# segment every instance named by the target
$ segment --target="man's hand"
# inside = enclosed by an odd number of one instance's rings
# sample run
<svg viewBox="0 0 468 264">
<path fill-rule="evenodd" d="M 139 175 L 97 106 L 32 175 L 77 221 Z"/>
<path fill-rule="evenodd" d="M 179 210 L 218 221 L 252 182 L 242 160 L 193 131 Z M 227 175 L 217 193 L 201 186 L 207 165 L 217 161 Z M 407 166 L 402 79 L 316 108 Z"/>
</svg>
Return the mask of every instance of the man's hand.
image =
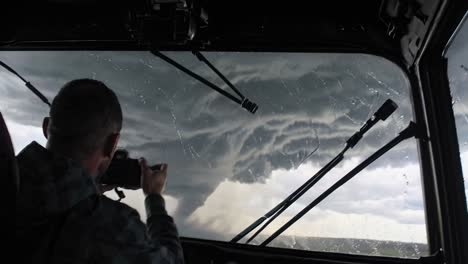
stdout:
<svg viewBox="0 0 468 264">
<path fill-rule="evenodd" d="M 145 159 L 141 157 L 140 164 L 142 173 L 141 180 L 141 184 L 143 191 L 145 195 L 154 194 L 162 194 L 165 186 L 167 174 L 167 170 L 168 166 L 167 164 L 160 164 L 160 170 L 153 170 L 149 167 L 148 167 Z"/>
</svg>

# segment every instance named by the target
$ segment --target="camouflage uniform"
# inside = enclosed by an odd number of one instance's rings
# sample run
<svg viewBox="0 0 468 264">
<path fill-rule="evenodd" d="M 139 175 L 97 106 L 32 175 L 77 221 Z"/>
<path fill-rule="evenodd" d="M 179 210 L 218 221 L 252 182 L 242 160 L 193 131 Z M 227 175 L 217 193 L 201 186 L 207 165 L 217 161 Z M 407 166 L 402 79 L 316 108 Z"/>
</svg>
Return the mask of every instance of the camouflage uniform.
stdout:
<svg viewBox="0 0 468 264">
<path fill-rule="evenodd" d="M 16 247 L 21 250 L 20 259 L 14 262 L 28 263 L 184 263 L 183 255 L 176 227 L 171 217 L 167 213 L 162 195 L 152 194 L 146 197 L 147 225 L 142 222 L 137 211 L 126 205 L 97 194 L 95 181 L 79 164 L 70 159 L 56 156 L 38 144 L 33 142 L 20 152 L 17 158 L 20 174 L 20 187 L 16 207 Z"/>
</svg>

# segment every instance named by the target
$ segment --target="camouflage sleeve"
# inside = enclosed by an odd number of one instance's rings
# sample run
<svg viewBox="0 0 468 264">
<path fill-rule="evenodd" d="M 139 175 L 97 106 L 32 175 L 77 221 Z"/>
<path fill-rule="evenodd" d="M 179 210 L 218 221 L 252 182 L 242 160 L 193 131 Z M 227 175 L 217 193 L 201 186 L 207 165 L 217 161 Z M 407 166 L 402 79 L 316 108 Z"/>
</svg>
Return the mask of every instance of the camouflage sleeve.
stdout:
<svg viewBox="0 0 468 264">
<path fill-rule="evenodd" d="M 95 258 L 93 261 L 97 263 L 153 263 L 176 264 L 183 264 L 184 260 L 183 253 L 175 223 L 166 211 L 163 196 L 153 194 L 146 197 L 145 202 L 148 217 L 146 225 L 140 220 L 139 212 L 121 203 L 114 213 L 109 213 L 115 216 L 102 224 L 106 225 L 93 235 L 99 237 L 99 241 L 97 246 L 93 248 Z M 114 233 L 101 233 L 110 231 Z"/>
<path fill-rule="evenodd" d="M 163 248 L 168 251 L 168 256 L 169 254 L 174 261 L 170 263 L 183 263 L 183 253 L 176 226 L 171 216 L 169 216 L 165 208 L 165 203 L 163 197 L 158 194 L 150 194 L 145 199 L 145 203 L 147 215 L 147 222 L 148 232 L 153 242 L 156 247 Z"/>
</svg>

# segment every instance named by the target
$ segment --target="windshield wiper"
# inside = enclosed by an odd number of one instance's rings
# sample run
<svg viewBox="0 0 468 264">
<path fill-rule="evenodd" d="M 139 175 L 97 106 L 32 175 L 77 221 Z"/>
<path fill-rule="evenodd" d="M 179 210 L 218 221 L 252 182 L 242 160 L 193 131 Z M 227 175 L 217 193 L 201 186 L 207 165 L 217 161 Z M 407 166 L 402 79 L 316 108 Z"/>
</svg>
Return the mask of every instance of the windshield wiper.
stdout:
<svg viewBox="0 0 468 264">
<path fill-rule="evenodd" d="M 1 66 L 16 76 L 24 82 L 26 87 L 30 90 L 40 99 L 46 104 L 49 106 L 51 106 L 51 105 L 47 98 L 36 88 L 28 81 L 22 77 L 22 76 L 9 66 L 3 62 L 1 60 L 0 62 L 0 66 Z"/>
<path fill-rule="evenodd" d="M 228 79 L 207 60 L 201 53 L 197 51 L 193 51 L 193 53 L 197 58 L 203 62 L 223 80 L 240 98 L 237 97 L 227 92 L 221 88 L 207 80 L 203 77 L 197 74 L 158 51 L 151 51 L 152 54 L 158 57 L 172 65 L 183 72 L 197 80 L 221 94 L 238 104 L 243 108 L 253 114 L 258 110 L 258 105 L 245 97 Z"/>
<path fill-rule="evenodd" d="M 357 166 L 354 169 L 344 176 L 333 185 L 325 191 L 295 216 L 264 241 L 260 246 L 265 246 L 281 234 L 298 220 L 332 193 L 339 188 L 348 181 L 388 151 L 397 145 L 401 142 L 412 137 L 417 136 L 417 127 L 414 122 L 410 122 L 407 128 L 400 132 L 399 135 L 392 140 L 384 146 L 375 152 L 368 158 Z"/>
<path fill-rule="evenodd" d="M 233 238 L 230 242 L 237 242 L 261 224 L 266 220 L 269 219 L 253 236 L 248 239 L 246 243 L 248 243 L 254 239 L 261 232 L 276 218 L 320 180 L 324 176 L 333 168 L 342 161 L 347 150 L 354 147 L 358 143 L 365 133 L 379 121 L 385 121 L 398 107 L 396 103 L 389 99 L 388 99 L 362 127 L 351 137 L 347 140 L 344 149 L 333 159 L 312 177 L 280 203 L 266 214 L 258 219 L 253 223 Z"/>
</svg>

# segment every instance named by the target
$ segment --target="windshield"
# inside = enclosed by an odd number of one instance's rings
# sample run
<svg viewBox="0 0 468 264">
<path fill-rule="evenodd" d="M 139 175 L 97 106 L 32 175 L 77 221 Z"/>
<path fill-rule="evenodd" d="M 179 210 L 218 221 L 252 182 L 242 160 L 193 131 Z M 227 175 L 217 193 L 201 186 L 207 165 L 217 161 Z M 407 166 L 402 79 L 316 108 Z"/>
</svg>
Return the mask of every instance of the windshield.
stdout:
<svg viewBox="0 0 468 264">
<path fill-rule="evenodd" d="M 356 147 L 347 152 L 344 161 L 265 230 L 253 243 L 258 244 L 347 172 L 398 134 L 413 118 L 409 85 L 405 75 L 396 65 L 382 58 L 360 54 L 244 53 L 220 52 L 204 54 L 240 91 L 260 107 L 254 115 L 148 52 L 55 52 L 1 52 L 0 58 L 29 80 L 51 100 L 65 82 L 77 78 L 94 78 L 104 82 L 117 93 L 124 112 L 124 121 L 120 147 L 125 147 L 133 158 L 144 157 L 151 163 L 167 162 L 170 166 L 165 198 L 169 212 L 173 215 L 182 236 L 227 241 L 277 204 L 316 172 L 342 149 L 346 140 L 389 98 L 400 106 L 393 115 L 370 130 Z M 418 155 L 415 140 L 411 139 L 399 145 L 370 166 L 320 204 L 273 242 L 269 246 L 360 254 L 412 257 L 428 254 Z M 5 71 L 0 71 L 0 109 L 5 116 L 17 153 L 33 139 L 45 145 L 40 127 L 43 118 L 48 112 L 48 107 L 37 98 L 15 77 Z M 170 57 L 228 91 L 228 87 L 208 68 L 188 52 L 164 52 Z M 138 210 L 144 222 L 146 218 L 141 191 L 125 191 L 127 197 L 123 201 Z M 303 158 L 315 151 L 308 159 Z"/>
</svg>

